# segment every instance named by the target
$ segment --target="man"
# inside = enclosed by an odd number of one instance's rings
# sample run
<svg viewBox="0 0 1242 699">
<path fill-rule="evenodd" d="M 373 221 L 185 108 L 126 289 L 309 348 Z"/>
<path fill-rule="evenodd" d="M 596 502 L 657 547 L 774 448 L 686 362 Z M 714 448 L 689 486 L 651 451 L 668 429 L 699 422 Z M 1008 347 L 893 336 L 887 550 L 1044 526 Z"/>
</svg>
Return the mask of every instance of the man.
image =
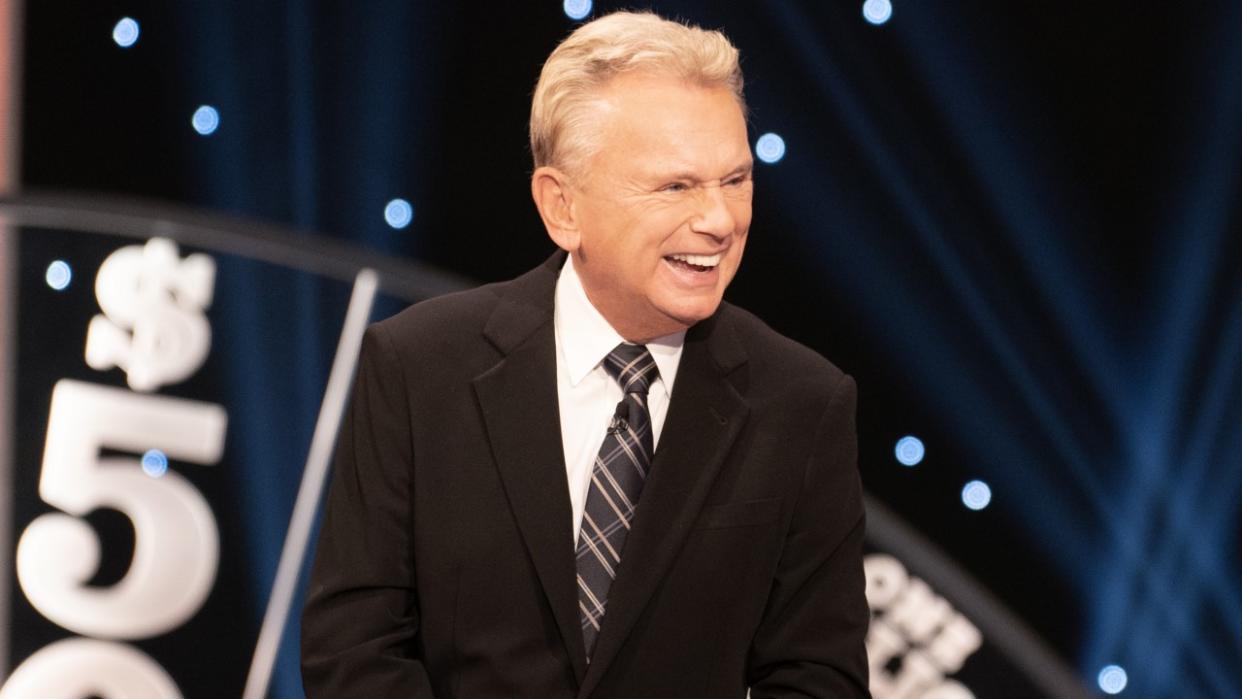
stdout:
<svg viewBox="0 0 1242 699">
<path fill-rule="evenodd" d="M 745 697 L 866 697 L 864 637 L 868 620 L 861 561 L 863 513 L 855 453 L 853 381 L 825 360 L 721 299 L 741 260 L 751 217 L 752 173 L 736 49 L 722 36 L 643 14 L 617 13 L 582 26 L 555 50 L 543 68 L 532 106 L 533 197 L 550 237 L 562 251 L 519 279 L 421 303 L 368 329 L 351 409 L 346 418 L 303 622 L 303 675 L 309 697 Z"/>
</svg>

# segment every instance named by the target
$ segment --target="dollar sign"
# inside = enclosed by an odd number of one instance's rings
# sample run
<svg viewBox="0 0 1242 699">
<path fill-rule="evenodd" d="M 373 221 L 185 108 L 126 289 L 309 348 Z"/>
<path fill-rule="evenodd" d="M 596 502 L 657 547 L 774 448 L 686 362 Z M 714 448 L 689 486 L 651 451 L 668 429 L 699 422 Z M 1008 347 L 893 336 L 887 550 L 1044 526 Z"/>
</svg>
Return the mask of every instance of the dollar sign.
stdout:
<svg viewBox="0 0 1242 699">
<path fill-rule="evenodd" d="M 94 316 L 87 329 L 86 363 L 97 371 L 118 367 L 126 371 L 128 386 L 137 391 L 153 391 L 164 385 L 181 381 L 193 374 L 204 362 L 210 349 L 210 326 L 203 312 L 210 305 L 214 284 L 215 264 L 209 256 L 197 253 L 180 259 L 176 244 L 165 238 L 153 238 L 143 246 L 126 246 L 111 254 L 103 263 L 96 278 L 96 296 L 103 314 Z"/>
</svg>

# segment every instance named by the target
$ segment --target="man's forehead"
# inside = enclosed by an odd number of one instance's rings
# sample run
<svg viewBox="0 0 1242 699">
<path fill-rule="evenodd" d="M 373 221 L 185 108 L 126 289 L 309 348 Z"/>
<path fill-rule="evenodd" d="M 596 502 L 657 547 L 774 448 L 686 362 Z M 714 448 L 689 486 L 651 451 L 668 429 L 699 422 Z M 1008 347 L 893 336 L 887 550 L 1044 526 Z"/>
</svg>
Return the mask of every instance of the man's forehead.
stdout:
<svg viewBox="0 0 1242 699">
<path fill-rule="evenodd" d="M 677 93 L 693 94 L 700 93 L 719 93 L 728 94 L 738 105 L 739 109 L 744 111 L 738 98 L 728 86 L 720 84 L 707 84 L 681 76 L 672 71 L 645 68 L 638 70 L 628 71 L 614 76 L 598 87 L 596 91 L 600 98 L 616 107 L 618 102 L 632 100 L 656 93 L 666 94 Z"/>
<path fill-rule="evenodd" d="M 622 136 L 630 135 L 650 139 L 664 136 L 677 143 L 701 133 L 710 133 L 713 139 L 745 133 L 745 120 L 742 110 L 731 91 L 723 87 L 706 87 L 682 80 L 666 78 L 629 79 L 611 84 L 599 95 L 597 129 L 617 131 Z"/>
<path fill-rule="evenodd" d="M 601 133 L 618 144 L 641 145 L 666 153 L 667 157 L 698 161 L 708 153 L 727 160 L 737 160 L 749 154 L 746 122 L 736 112 L 732 114 L 708 107 L 699 108 L 691 104 L 660 104 L 646 110 L 635 104 L 601 122 Z"/>
</svg>

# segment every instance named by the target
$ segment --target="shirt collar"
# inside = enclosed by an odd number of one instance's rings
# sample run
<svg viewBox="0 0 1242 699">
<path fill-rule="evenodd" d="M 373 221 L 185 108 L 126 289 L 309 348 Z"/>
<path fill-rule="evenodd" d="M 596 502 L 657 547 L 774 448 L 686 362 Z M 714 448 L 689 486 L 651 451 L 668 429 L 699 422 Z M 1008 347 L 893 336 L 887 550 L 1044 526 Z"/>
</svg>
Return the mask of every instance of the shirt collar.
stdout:
<svg viewBox="0 0 1242 699">
<path fill-rule="evenodd" d="M 569 254 L 558 278 L 555 292 L 554 321 L 558 344 L 566 365 L 571 385 L 576 386 L 619 344 L 625 341 L 589 300 L 573 264 L 573 256 Z M 661 386 L 667 395 L 671 395 L 684 344 L 685 330 L 653 339 L 646 344 L 659 370 L 661 380 L 653 384 Z"/>
</svg>

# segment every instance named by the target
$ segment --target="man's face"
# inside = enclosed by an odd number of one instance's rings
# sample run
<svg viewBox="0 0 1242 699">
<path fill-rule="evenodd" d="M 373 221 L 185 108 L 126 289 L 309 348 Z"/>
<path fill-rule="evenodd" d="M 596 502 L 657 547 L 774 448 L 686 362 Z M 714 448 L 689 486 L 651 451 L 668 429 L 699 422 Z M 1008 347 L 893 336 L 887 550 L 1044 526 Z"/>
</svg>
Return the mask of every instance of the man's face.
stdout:
<svg viewBox="0 0 1242 699">
<path fill-rule="evenodd" d="M 752 166 L 745 121 L 740 107 L 729 89 L 698 87 L 675 78 L 638 74 L 616 77 L 603 91 L 596 153 L 587 159 L 574 187 L 573 208 L 580 235 L 574 261 L 589 299 L 622 336 L 631 341 L 644 341 L 686 328 L 714 313 L 739 266 L 751 218 Z"/>
</svg>

